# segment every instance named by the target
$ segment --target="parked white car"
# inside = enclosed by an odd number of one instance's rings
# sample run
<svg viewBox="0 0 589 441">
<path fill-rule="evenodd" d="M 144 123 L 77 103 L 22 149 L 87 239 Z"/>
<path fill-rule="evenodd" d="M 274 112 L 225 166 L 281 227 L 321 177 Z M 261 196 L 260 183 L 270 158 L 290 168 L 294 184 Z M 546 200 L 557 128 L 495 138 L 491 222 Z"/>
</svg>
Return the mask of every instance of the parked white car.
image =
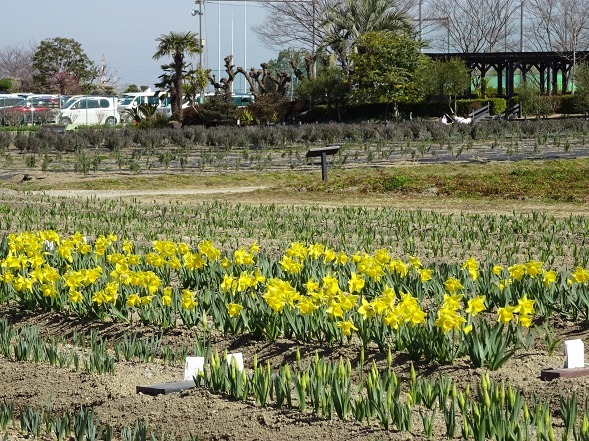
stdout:
<svg viewBox="0 0 589 441">
<path fill-rule="evenodd" d="M 139 105 L 144 104 L 157 105 L 157 112 L 169 116 L 171 113 L 170 101 L 169 97 L 161 97 L 150 89 L 145 90 L 147 91 L 134 93 L 125 93 L 120 97 L 117 108 L 123 120 L 130 121 L 133 119 L 133 115 L 130 111 L 137 109 Z"/>
<path fill-rule="evenodd" d="M 100 125 L 102 124 L 114 126 L 122 120 L 117 109 L 118 98 L 110 96 L 74 96 L 64 103 L 61 109 L 53 111 L 55 116 L 54 122 L 65 125 Z"/>
</svg>

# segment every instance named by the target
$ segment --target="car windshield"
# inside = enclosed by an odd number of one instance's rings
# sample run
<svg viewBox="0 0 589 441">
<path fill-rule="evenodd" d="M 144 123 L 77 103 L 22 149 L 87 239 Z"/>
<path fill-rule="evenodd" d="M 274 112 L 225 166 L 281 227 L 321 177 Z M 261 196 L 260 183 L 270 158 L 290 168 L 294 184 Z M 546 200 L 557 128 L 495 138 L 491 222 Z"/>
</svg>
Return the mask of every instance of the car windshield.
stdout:
<svg viewBox="0 0 589 441">
<path fill-rule="evenodd" d="M 121 105 L 128 105 L 132 103 L 135 98 L 136 97 L 130 96 L 124 96 L 119 102 L 118 104 Z"/>
<path fill-rule="evenodd" d="M 0 97 L 0 108 L 13 107 L 19 107 L 24 106 L 25 102 L 25 100 L 21 98 L 13 97 Z"/>
<path fill-rule="evenodd" d="M 65 109 L 71 107 L 71 105 L 78 101 L 80 99 L 78 98 L 69 98 L 66 102 L 62 104 L 62 109 Z"/>
</svg>

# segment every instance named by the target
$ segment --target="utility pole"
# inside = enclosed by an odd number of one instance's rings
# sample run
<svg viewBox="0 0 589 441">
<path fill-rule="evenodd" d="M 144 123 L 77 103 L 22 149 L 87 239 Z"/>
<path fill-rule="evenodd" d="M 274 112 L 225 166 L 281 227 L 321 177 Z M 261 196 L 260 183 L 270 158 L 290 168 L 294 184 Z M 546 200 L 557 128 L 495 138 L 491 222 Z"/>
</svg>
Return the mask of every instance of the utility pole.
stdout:
<svg viewBox="0 0 589 441">
<path fill-rule="evenodd" d="M 203 62 L 204 40 L 202 37 L 202 20 L 203 16 L 202 7 L 204 0 L 194 0 L 195 4 L 200 8 L 197 10 L 193 9 L 190 14 L 193 16 L 199 15 L 199 44 L 200 48 L 199 55 L 199 65 L 198 63 L 199 72 L 203 67 Z M 204 88 L 201 92 L 201 104 L 204 103 Z"/>
</svg>

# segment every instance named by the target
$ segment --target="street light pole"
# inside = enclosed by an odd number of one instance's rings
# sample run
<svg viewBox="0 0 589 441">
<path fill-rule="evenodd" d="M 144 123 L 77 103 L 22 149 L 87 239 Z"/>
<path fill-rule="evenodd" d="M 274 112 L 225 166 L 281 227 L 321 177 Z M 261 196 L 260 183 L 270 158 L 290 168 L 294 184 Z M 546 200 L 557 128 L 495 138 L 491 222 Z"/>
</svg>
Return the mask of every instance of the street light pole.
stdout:
<svg viewBox="0 0 589 441">
<path fill-rule="evenodd" d="M 202 5 L 205 0 L 194 0 L 194 3 L 199 7 L 198 11 L 193 9 L 190 14 L 193 16 L 199 15 L 199 44 L 200 48 L 199 55 L 199 63 L 198 65 L 199 71 L 202 69 L 203 59 L 204 41 L 202 37 L 202 16 L 203 18 Z M 204 89 L 202 89 L 200 94 L 201 96 L 201 104 L 204 103 Z"/>
</svg>

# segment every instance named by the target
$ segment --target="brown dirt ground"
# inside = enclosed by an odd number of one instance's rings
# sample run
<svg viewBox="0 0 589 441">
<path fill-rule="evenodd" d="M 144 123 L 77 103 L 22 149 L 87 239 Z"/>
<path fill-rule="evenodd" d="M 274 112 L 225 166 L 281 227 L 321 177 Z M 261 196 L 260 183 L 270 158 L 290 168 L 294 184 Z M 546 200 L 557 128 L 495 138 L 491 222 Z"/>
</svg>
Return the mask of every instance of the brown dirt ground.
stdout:
<svg viewBox="0 0 589 441">
<path fill-rule="evenodd" d="M 386 431 L 375 424 L 370 426 L 353 421 L 325 420 L 308 412 L 303 414 L 296 410 L 257 407 L 253 400 L 243 403 L 201 388 L 154 397 L 136 393 L 136 386 L 183 380 L 183 367 L 166 365 L 161 362 L 117 362 L 115 374 L 98 375 L 42 364 L 14 362 L 0 357 L 0 398 L 20 408 L 27 406 L 42 408 L 50 404 L 54 412 L 75 411 L 82 406 L 91 406 L 99 419 L 119 429 L 125 425 L 132 427 L 137 419 L 146 419 L 151 429 L 176 434 L 179 440 L 191 434 L 206 440 L 305 440 L 342 439 L 365 440 L 386 439 L 399 440 L 424 438 L 419 412 L 414 411 L 414 427 L 412 432 Z M 564 359 L 561 343 L 552 356 L 548 356 L 540 331 L 529 351 L 521 350 L 499 370 L 490 373 L 491 378 L 522 389 L 531 404 L 533 396 L 551 401 L 553 407 L 558 408 L 558 396 L 577 392 L 581 404 L 589 392 L 589 377 L 548 382 L 540 380 L 540 371 L 545 368 L 563 367 Z M 70 318 L 49 314 L 24 313 L 4 308 L 0 311 L 14 324 L 39 326 L 43 336 L 71 337 L 73 331 L 86 332 L 93 328 L 111 342 L 125 331 L 136 331 L 146 336 L 155 330 L 136 325 L 86 323 Z M 251 369 L 254 353 L 263 364 L 268 360 L 274 368 L 293 361 L 296 342 L 284 340 L 273 342 L 255 341 L 245 336 L 234 339 L 216 336 L 212 349 L 243 352 L 246 369 Z M 459 360 L 452 365 L 416 365 L 418 375 L 436 377 L 441 374 L 449 376 L 463 389 L 469 383 L 475 390 L 482 370 L 472 368 L 467 360 Z M 303 363 L 316 352 L 335 360 L 341 357 L 349 357 L 355 366 L 360 347 L 354 343 L 334 348 L 301 346 Z M 186 330 L 171 330 L 164 335 L 164 344 L 171 347 L 192 347 L 192 333 Z M 556 331 L 561 339 L 578 338 L 586 340 L 588 333 L 587 327 L 558 322 Z M 394 368 L 401 380 L 406 382 L 410 364 L 402 354 L 395 354 Z M 366 367 L 374 360 L 383 367 L 383 356 L 374 349 L 367 352 Z M 22 435 L 9 426 L 7 440 L 21 439 Z M 435 420 L 439 439 L 444 432 L 442 415 Z M 557 431 L 560 424 L 557 418 L 554 423 Z"/>
</svg>

